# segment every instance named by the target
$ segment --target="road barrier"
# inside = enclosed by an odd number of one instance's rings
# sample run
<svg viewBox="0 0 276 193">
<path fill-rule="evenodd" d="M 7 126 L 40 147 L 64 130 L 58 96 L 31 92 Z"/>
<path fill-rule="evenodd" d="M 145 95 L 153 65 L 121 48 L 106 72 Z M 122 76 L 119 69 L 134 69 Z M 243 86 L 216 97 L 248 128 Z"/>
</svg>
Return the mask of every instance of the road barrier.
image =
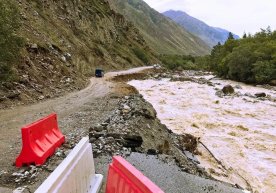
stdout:
<svg viewBox="0 0 276 193">
<path fill-rule="evenodd" d="M 46 180 L 34 193 L 96 193 L 100 190 L 102 182 L 103 176 L 99 174 L 95 174 L 94 162 L 93 160 L 92 147 L 89 141 L 88 137 L 81 140 L 65 159 L 54 171 Z"/>
<path fill-rule="evenodd" d="M 121 157 L 120 156 L 116 156 L 114 157 L 113 158 L 113 162 L 110 164 L 108 174 L 106 189 L 106 193 L 159 193 L 164 193 L 162 190 L 146 177 L 139 171 L 129 163 Z"/>
<path fill-rule="evenodd" d="M 24 165 L 31 165 L 29 164 L 41 165 L 45 163 L 48 157 L 54 154 L 56 149 L 62 145 L 65 141 L 65 138 L 58 128 L 57 115 L 54 113 L 50 115 L 21 129 L 22 137 L 22 149 L 20 154 L 16 160 L 16 167 L 21 167 Z"/>
</svg>

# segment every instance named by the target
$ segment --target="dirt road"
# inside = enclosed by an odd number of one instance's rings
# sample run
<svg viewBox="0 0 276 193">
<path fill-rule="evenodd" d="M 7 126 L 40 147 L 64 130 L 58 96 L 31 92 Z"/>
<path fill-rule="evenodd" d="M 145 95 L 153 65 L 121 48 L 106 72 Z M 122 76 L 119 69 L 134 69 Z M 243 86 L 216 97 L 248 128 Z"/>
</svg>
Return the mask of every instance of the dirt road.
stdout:
<svg viewBox="0 0 276 193">
<path fill-rule="evenodd" d="M 104 117 L 104 111 L 108 109 L 109 101 L 104 99 L 107 95 L 124 95 L 131 91 L 125 84 L 117 83 L 110 80 L 116 76 L 130 73 L 132 74 L 139 73 L 152 67 L 140 67 L 142 68 L 137 68 L 126 71 L 107 73 L 105 78 L 91 78 L 90 83 L 86 88 L 80 91 L 72 93 L 62 97 L 41 102 L 36 104 L 25 106 L 20 106 L 12 109 L 0 110 L 0 165 L 0 174 L 4 172 L 10 173 L 16 170 L 13 164 L 17 155 L 20 153 L 21 147 L 21 133 L 20 128 L 25 125 L 34 121 L 53 112 L 58 113 L 58 118 L 62 132 L 67 136 L 74 129 L 78 129 L 84 132 L 89 128 L 89 122 Z M 85 121 L 81 119 L 80 112 L 87 112 L 90 111 L 91 120 Z M 10 187 L 14 185 L 8 185 L 4 182 L 1 182 L 0 186 L 6 186 Z"/>
</svg>

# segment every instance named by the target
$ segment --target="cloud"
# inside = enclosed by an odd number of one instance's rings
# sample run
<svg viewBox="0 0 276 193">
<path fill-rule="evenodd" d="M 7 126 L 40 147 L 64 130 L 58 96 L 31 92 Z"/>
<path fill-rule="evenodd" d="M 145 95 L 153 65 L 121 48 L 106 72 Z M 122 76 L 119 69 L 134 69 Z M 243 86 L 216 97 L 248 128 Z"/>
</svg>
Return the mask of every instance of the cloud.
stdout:
<svg viewBox="0 0 276 193">
<path fill-rule="evenodd" d="M 186 12 L 192 16 L 197 18 L 203 21 L 212 26 L 224 28 L 233 32 L 241 36 L 244 32 L 256 33 L 254 32 L 260 31 L 260 28 L 265 28 L 270 25 L 272 29 L 276 30 L 276 21 L 275 17 L 276 0 L 143 0 L 146 2 L 152 7 L 158 11 L 163 12 L 170 9 L 177 10 L 182 10 Z"/>
</svg>

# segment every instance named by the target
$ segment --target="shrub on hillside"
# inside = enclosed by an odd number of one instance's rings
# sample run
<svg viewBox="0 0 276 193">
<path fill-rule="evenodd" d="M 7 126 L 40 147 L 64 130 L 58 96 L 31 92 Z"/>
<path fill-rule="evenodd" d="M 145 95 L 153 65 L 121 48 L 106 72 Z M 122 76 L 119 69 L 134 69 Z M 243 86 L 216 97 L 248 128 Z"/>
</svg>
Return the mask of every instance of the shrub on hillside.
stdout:
<svg viewBox="0 0 276 193">
<path fill-rule="evenodd" d="M 142 49 L 136 47 L 136 48 L 133 49 L 134 54 L 142 61 L 146 64 L 148 64 L 149 60 L 147 55 L 146 55 Z"/>
<path fill-rule="evenodd" d="M 165 67 L 171 70 L 198 70 L 199 68 L 197 64 L 195 62 L 195 57 L 188 55 L 189 56 L 183 55 L 161 55 L 160 58 L 161 61 Z"/>
<path fill-rule="evenodd" d="M 11 79 L 12 75 L 12 71 L 13 65 L 18 59 L 21 47 L 22 47 L 23 43 L 22 39 L 16 35 L 16 31 L 19 29 L 20 25 L 20 17 L 19 12 L 15 4 L 12 0 L 10 1 L 4 0 L 0 0 L 0 80 L 2 81 Z"/>
</svg>

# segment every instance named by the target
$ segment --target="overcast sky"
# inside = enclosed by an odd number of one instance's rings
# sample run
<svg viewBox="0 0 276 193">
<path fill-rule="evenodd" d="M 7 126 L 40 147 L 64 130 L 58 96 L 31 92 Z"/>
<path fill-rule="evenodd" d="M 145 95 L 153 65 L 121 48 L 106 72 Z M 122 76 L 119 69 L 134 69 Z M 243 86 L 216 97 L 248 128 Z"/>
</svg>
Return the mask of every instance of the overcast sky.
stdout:
<svg viewBox="0 0 276 193">
<path fill-rule="evenodd" d="M 177 10 L 182 10 L 190 15 L 203 21 L 209 25 L 216 27 L 220 27 L 228 30 L 233 32 L 238 35 L 242 36 L 244 32 L 248 33 L 249 32 L 254 34 L 255 32 L 260 31 L 260 27 L 265 29 L 269 26 L 271 26 L 272 30 L 276 30 L 276 0 L 143 0 L 146 2 L 153 8 L 160 12 L 163 12 L 170 9 Z"/>
</svg>

